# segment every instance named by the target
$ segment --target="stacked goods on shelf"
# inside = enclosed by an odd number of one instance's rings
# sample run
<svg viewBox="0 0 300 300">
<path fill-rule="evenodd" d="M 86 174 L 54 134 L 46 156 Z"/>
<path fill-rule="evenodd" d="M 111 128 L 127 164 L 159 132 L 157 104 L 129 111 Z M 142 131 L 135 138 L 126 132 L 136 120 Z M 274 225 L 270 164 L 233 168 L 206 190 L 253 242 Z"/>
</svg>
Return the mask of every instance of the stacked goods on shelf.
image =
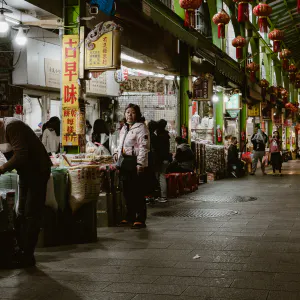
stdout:
<svg viewBox="0 0 300 300">
<path fill-rule="evenodd" d="M 222 178 L 225 174 L 226 168 L 225 159 L 225 155 L 224 146 L 210 145 L 206 145 L 206 151 L 205 155 L 206 165 L 206 172 L 215 174 L 218 177 Z"/>
</svg>

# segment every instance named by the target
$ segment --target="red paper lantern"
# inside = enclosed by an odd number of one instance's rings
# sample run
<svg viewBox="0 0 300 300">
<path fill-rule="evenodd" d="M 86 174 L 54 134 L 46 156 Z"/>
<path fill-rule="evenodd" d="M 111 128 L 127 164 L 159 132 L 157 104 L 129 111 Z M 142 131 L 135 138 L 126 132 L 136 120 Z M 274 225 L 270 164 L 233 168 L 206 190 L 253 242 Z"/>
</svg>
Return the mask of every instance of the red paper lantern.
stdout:
<svg viewBox="0 0 300 300">
<path fill-rule="evenodd" d="M 289 49 L 283 49 L 279 54 L 279 56 L 282 61 L 282 65 L 283 69 L 287 71 L 289 67 L 289 58 L 291 57 L 292 53 Z"/>
<path fill-rule="evenodd" d="M 253 14 L 258 17 L 258 21 L 261 34 L 262 33 L 267 33 L 268 31 L 268 22 L 267 18 L 272 12 L 272 7 L 267 4 L 263 3 L 261 3 L 256 6 L 255 6 L 253 10 Z"/>
<path fill-rule="evenodd" d="M 249 3 L 250 3 L 254 0 L 234 0 L 234 2 L 238 3 L 238 22 L 240 22 L 240 23 L 249 21 Z"/>
<path fill-rule="evenodd" d="M 280 52 L 280 44 L 281 42 L 284 38 L 284 32 L 280 30 L 276 29 L 274 29 L 274 30 L 270 32 L 268 36 L 270 40 L 273 40 L 273 51 L 276 52 Z"/>
<path fill-rule="evenodd" d="M 199 8 L 201 5 L 203 0 L 179 0 L 179 3 L 181 8 L 185 9 L 185 15 L 184 26 L 189 27 L 195 27 L 195 10 L 199 9 Z"/>
<path fill-rule="evenodd" d="M 214 15 L 212 19 L 215 24 L 218 25 L 218 38 L 225 38 L 225 25 L 227 25 L 230 21 L 230 16 L 223 10 L 221 10 L 221 11 Z"/>
<path fill-rule="evenodd" d="M 293 64 L 292 63 L 289 67 L 289 70 L 288 68 L 290 82 L 293 83 L 295 82 L 296 78 L 297 67 Z"/>
<path fill-rule="evenodd" d="M 277 100 L 277 87 L 273 86 L 272 85 L 269 89 L 270 97 L 270 102 L 273 104 L 275 104 Z"/>
<path fill-rule="evenodd" d="M 246 39 L 240 36 L 239 36 L 234 39 L 233 38 L 232 44 L 234 48 L 235 46 L 236 50 L 236 58 L 238 59 L 242 59 L 243 57 L 243 49 L 241 48 L 245 47 L 246 43 Z"/>
<path fill-rule="evenodd" d="M 259 85 L 261 88 L 261 95 L 263 99 L 264 100 L 265 100 L 267 88 L 268 88 L 270 84 L 266 79 L 262 79 L 261 81 L 260 79 Z"/>
<path fill-rule="evenodd" d="M 253 83 L 254 82 L 256 81 L 256 77 L 255 74 L 259 69 L 259 65 L 254 62 L 249 63 L 246 67 L 247 69 L 248 70 L 250 71 L 250 79 Z"/>
</svg>

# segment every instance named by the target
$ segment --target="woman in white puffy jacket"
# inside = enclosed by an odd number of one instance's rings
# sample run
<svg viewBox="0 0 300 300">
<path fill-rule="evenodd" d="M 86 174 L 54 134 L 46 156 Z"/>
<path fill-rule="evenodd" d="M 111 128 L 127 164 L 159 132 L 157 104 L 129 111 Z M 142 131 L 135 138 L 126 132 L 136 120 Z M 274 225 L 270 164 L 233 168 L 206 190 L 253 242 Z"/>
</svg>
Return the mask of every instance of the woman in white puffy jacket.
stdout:
<svg viewBox="0 0 300 300">
<path fill-rule="evenodd" d="M 125 111 L 125 116 L 126 122 L 120 133 L 120 142 L 118 150 L 118 165 L 120 169 L 121 177 L 123 184 L 123 192 L 127 207 L 127 218 L 121 222 L 121 226 L 132 226 L 133 229 L 145 228 L 146 214 L 145 189 L 145 181 L 144 170 L 148 165 L 148 154 L 150 146 L 149 133 L 147 128 L 142 119 L 140 108 L 139 105 L 129 104 Z M 132 158 L 132 156 L 136 156 L 136 163 L 132 170 L 128 170 L 124 165 L 124 158 Z"/>
</svg>

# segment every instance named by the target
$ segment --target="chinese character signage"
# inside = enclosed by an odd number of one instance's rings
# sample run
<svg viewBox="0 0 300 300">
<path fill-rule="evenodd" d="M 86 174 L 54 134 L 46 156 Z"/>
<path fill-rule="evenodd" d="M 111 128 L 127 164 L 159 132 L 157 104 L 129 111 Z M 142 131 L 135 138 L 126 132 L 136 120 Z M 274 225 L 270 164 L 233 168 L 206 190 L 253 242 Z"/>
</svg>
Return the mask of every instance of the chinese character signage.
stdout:
<svg viewBox="0 0 300 300">
<path fill-rule="evenodd" d="M 212 97 L 213 91 L 213 83 L 211 78 L 206 78 L 200 77 L 196 79 L 193 85 L 193 100 L 205 100 L 210 101 Z"/>
<path fill-rule="evenodd" d="M 94 30 L 89 33 L 85 41 L 85 69 L 92 71 L 103 71 L 111 69 L 119 69 L 121 65 L 121 57 L 120 30 L 120 26 L 112 22 L 105 22 L 97 25 Z"/>
<path fill-rule="evenodd" d="M 54 60 L 47 58 L 44 59 L 45 71 L 45 83 L 47 87 L 56 88 L 60 89 L 61 71 L 61 65 L 60 60 Z"/>
<path fill-rule="evenodd" d="M 78 83 L 79 61 L 79 37 L 76 35 L 65 35 L 63 38 L 63 68 L 62 72 L 63 82 L 63 95 L 62 99 L 63 113 L 62 120 L 63 118 L 63 146 L 78 146 L 78 137 L 76 133 L 76 126 L 77 114 L 79 110 L 79 87 Z"/>
<path fill-rule="evenodd" d="M 260 103 L 253 105 L 250 109 L 248 106 L 248 117 L 259 117 L 260 115 Z"/>
<path fill-rule="evenodd" d="M 63 111 L 63 124 L 62 128 L 63 132 L 63 146 L 77 146 L 78 144 L 77 125 L 78 113 L 78 109 L 74 108 L 64 108 Z"/>
</svg>

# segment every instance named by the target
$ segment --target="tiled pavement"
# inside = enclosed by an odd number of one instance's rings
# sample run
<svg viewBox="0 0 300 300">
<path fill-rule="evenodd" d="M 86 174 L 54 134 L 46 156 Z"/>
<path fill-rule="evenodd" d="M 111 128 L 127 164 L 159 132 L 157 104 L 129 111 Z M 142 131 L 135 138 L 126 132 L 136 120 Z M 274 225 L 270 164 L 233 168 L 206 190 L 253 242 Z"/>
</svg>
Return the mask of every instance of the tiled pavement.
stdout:
<svg viewBox="0 0 300 300">
<path fill-rule="evenodd" d="M 219 181 L 201 186 L 197 192 L 171 203 L 170 207 L 157 206 L 149 210 L 148 228 L 140 231 L 118 228 L 106 228 L 99 230 L 99 240 L 98 244 L 82 245 L 51 249 L 39 249 L 37 256 L 38 261 L 37 268 L 14 271 L 0 271 L 0 299 L 79 300 L 131 300 L 193 300 L 198 299 L 221 300 L 300 300 L 300 174 L 300 161 L 284 164 L 286 176 L 282 177 L 262 176 L 258 171 L 255 177 Z M 192 218 L 152 217 L 151 213 L 161 211 L 187 211 L 203 209 L 211 212 L 234 211 L 233 215 L 224 217 Z M 229 196 L 250 196 L 257 197 L 257 201 L 241 202 L 230 202 Z M 199 259 L 193 259 L 198 253 Z"/>
</svg>

